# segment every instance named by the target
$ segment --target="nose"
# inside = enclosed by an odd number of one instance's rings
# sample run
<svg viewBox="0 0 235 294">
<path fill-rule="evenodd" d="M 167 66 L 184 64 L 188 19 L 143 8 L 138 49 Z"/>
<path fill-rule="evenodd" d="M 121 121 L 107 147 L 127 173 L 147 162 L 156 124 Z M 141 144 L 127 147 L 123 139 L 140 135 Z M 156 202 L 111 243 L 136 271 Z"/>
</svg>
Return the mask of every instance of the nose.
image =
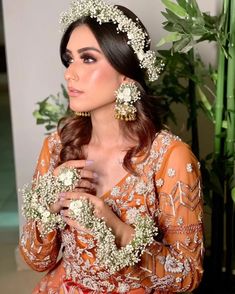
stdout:
<svg viewBox="0 0 235 294">
<path fill-rule="evenodd" d="M 64 77 L 66 81 L 73 80 L 78 80 L 78 75 L 74 67 L 74 66 L 73 62 L 72 65 L 71 63 L 65 71 L 64 76 Z"/>
</svg>

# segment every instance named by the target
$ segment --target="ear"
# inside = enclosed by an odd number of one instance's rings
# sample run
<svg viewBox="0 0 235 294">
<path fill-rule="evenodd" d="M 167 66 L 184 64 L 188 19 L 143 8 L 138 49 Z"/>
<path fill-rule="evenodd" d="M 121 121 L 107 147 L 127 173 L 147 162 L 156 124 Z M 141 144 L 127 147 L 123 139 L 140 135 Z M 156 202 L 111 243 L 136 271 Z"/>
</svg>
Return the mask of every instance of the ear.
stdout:
<svg viewBox="0 0 235 294">
<path fill-rule="evenodd" d="M 128 82 L 126 83 L 130 82 L 134 82 L 133 81 L 131 78 L 124 76 L 123 75 L 122 82 Z"/>
</svg>

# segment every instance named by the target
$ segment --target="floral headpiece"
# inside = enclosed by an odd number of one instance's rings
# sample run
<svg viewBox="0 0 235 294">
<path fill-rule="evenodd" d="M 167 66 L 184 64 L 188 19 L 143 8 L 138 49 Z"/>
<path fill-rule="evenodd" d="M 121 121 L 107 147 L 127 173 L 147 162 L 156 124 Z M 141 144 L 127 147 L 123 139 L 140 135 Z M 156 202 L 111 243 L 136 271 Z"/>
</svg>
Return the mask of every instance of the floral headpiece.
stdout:
<svg viewBox="0 0 235 294">
<path fill-rule="evenodd" d="M 70 8 L 65 12 L 61 14 L 60 22 L 62 25 L 62 30 L 64 31 L 68 28 L 70 24 L 82 17 L 88 16 L 96 19 L 99 24 L 110 22 L 112 22 L 117 25 L 117 32 L 123 32 L 127 34 L 128 42 L 126 43 L 132 47 L 139 60 L 140 68 L 146 69 L 148 75 L 149 81 L 154 81 L 158 79 L 159 75 L 163 68 L 164 64 L 161 60 L 160 64 L 156 65 L 156 54 L 153 50 L 144 51 L 145 44 L 151 41 L 150 39 L 146 41 L 147 34 L 138 24 L 131 19 L 126 16 L 117 6 L 110 4 L 105 3 L 103 0 L 79 0 L 75 1 L 72 1 Z"/>
</svg>

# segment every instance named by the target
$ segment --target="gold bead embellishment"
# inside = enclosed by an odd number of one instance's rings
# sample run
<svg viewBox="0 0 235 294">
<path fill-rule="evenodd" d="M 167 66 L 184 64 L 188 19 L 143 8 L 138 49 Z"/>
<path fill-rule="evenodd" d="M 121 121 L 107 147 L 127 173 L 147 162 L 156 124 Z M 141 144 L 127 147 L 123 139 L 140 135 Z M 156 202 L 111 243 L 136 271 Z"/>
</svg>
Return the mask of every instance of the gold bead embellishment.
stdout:
<svg viewBox="0 0 235 294">
<path fill-rule="evenodd" d="M 75 112 L 75 115 L 78 116 L 89 117 L 90 115 L 90 113 L 88 112 Z"/>
</svg>

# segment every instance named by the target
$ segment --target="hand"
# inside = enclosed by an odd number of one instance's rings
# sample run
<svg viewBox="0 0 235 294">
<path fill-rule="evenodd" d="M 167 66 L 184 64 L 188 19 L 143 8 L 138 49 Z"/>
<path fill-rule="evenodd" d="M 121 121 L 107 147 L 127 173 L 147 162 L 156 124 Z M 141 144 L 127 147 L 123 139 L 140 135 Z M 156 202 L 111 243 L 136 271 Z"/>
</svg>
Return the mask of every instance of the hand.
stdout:
<svg viewBox="0 0 235 294">
<path fill-rule="evenodd" d="M 92 164 L 92 161 L 80 160 L 72 160 L 64 163 L 57 167 L 53 172 L 55 176 L 58 176 L 60 169 L 63 167 L 69 168 L 70 167 L 74 167 L 80 170 L 81 179 L 78 184 L 79 185 L 76 187 L 76 191 L 79 187 L 82 191 L 89 191 L 91 192 L 95 190 L 95 185 L 97 178 L 97 174 L 89 170 L 86 170 L 85 167 Z M 58 201 L 57 201 L 49 207 L 50 212 L 55 213 L 59 213 L 62 208 L 63 210 L 63 201 L 61 201 L 61 195 L 58 195 Z"/>
<path fill-rule="evenodd" d="M 134 234 L 134 229 L 130 226 L 121 221 L 119 218 L 105 202 L 101 199 L 91 194 L 79 190 L 74 192 L 66 192 L 62 194 L 61 201 L 64 208 L 61 212 L 63 216 L 65 222 L 70 226 L 83 231 L 90 233 L 87 229 L 83 228 L 77 221 L 70 218 L 70 213 L 69 206 L 72 200 L 87 199 L 94 207 L 94 215 L 98 218 L 103 218 L 107 226 L 111 228 L 116 238 L 116 244 L 119 246 L 124 246 L 129 243 L 132 239 Z"/>
</svg>

